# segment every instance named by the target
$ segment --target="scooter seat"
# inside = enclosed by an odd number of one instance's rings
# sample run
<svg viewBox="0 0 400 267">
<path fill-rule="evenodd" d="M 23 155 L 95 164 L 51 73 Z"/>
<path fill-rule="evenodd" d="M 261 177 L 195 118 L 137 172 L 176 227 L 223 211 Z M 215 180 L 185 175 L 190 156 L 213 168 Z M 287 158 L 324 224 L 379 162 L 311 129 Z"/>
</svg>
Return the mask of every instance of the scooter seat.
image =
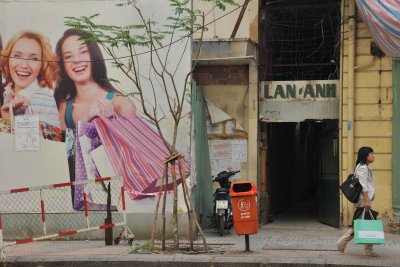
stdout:
<svg viewBox="0 0 400 267">
<path fill-rule="evenodd" d="M 229 195 L 229 191 L 231 190 L 224 188 L 217 188 L 215 192 L 215 194 L 224 194 Z"/>
</svg>

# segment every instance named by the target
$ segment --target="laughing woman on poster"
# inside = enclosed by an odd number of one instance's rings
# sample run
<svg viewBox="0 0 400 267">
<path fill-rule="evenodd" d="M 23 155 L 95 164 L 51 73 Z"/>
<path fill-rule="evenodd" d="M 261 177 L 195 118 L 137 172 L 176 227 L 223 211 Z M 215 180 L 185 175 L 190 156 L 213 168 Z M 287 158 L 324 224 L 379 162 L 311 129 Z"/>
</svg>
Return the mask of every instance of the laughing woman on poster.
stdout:
<svg viewBox="0 0 400 267">
<path fill-rule="evenodd" d="M 56 126 L 60 126 L 59 116 L 55 100 L 51 91 L 56 83 L 58 69 L 57 58 L 52 52 L 50 44 L 42 34 L 29 31 L 25 31 L 13 37 L 9 42 L 1 53 L 0 64 L 7 88 L 4 93 L 4 103 L 1 108 L 2 117 L 10 118 L 10 112 L 9 108 L 11 104 L 15 115 L 19 115 L 32 113 L 39 115 L 40 120 L 48 124 Z"/>
<path fill-rule="evenodd" d="M 116 89 L 112 86 L 107 77 L 107 69 L 100 49 L 97 43 L 93 42 L 86 42 L 82 40 L 82 32 L 72 29 L 65 31 L 62 37 L 57 43 L 56 52 L 59 59 L 60 71 L 61 80 L 55 91 L 55 96 L 60 113 L 61 127 L 64 128 L 75 129 L 78 121 L 89 121 L 98 116 L 106 117 L 111 116 L 116 112 L 122 115 L 127 115 L 135 113 L 135 107 L 131 101 L 125 96 L 117 95 Z"/>
<path fill-rule="evenodd" d="M 97 117 L 111 117 L 115 112 L 124 116 L 135 113 L 135 107 L 127 97 L 121 96 L 109 81 L 107 77 L 107 71 L 105 62 L 99 46 L 96 42 L 86 42 L 82 40 L 83 32 L 74 29 L 70 29 L 65 31 L 63 35 L 58 42 L 56 48 L 56 53 L 58 57 L 60 70 L 60 81 L 55 91 L 55 97 L 60 113 L 61 128 L 66 130 L 67 153 L 70 171 L 70 177 L 71 181 L 77 181 L 96 178 L 100 177 L 88 153 L 97 147 L 99 144 L 97 137 L 93 136 L 94 132 L 84 126 L 78 126 L 78 122 L 88 122 Z M 78 210 L 82 209 L 82 199 L 83 189 L 79 186 L 73 191 L 72 200 L 74 209 Z M 90 199 L 88 201 L 91 209 L 100 210 L 102 206 Z M 87 144 L 82 148 L 81 140 Z"/>
</svg>

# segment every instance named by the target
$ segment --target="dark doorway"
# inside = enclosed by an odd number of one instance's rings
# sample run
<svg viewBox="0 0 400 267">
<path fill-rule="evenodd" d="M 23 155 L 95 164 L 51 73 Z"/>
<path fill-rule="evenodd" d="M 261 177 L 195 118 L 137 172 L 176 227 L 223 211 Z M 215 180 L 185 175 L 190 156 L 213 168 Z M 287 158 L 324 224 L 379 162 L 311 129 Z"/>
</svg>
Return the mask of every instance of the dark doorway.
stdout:
<svg viewBox="0 0 400 267">
<path fill-rule="evenodd" d="M 339 227 L 340 208 L 339 195 L 339 171 L 338 120 L 307 120 L 300 123 L 267 123 L 267 185 L 270 202 L 270 215 L 278 216 L 284 212 L 289 216 L 287 211 L 292 212 L 294 221 L 299 211 L 304 216 L 334 227 Z"/>
</svg>

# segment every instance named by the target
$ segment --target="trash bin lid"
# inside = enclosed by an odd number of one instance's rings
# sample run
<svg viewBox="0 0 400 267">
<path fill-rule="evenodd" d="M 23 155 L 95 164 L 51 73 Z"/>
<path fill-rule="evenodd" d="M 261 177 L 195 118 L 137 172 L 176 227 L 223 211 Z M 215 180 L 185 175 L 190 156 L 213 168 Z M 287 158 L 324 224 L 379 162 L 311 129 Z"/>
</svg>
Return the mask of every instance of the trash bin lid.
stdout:
<svg viewBox="0 0 400 267">
<path fill-rule="evenodd" d="M 257 188 L 254 183 L 246 181 L 241 181 L 243 182 L 236 182 L 232 184 L 230 191 L 230 195 L 231 197 L 244 196 L 257 195 Z"/>
</svg>

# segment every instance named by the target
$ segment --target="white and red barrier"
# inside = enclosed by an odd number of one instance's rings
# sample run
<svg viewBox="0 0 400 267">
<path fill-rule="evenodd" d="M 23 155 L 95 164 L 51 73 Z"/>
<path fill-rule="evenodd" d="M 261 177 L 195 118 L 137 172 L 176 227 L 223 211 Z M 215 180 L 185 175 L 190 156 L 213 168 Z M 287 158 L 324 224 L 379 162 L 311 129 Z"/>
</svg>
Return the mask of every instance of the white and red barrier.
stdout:
<svg viewBox="0 0 400 267">
<path fill-rule="evenodd" d="M 0 256 L 4 258 L 3 249 L 8 246 L 23 244 L 32 242 L 69 236 L 90 231 L 101 230 L 112 228 L 119 226 L 123 226 L 123 233 L 133 239 L 133 235 L 126 225 L 126 215 L 125 192 L 121 179 L 117 177 L 99 178 L 99 179 L 65 183 L 26 188 L 20 188 L 0 191 Z M 28 228 L 33 224 L 37 224 L 39 215 L 42 228 L 41 233 L 10 241 L 10 236 L 4 241 L 5 231 L 12 233 L 12 229 L 8 229 L 4 219 L 4 215 L 11 216 L 19 216 L 20 214 L 36 218 L 34 223 L 32 223 L 28 220 L 24 221 L 18 220 L 19 225 L 23 225 Z M 113 206 L 117 211 L 112 213 L 122 214 L 122 220 L 107 224 L 102 220 L 96 223 L 90 221 L 90 215 L 105 215 L 105 209 L 107 193 L 104 182 L 109 182 L 112 186 L 112 192 Z M 83 189 L 83 210 L 73 210 L 73 200 L 70 193 L 74 190 L 74 186 L 81 186 Z M 69 223 L 67 229 L 63 229 L 62 225 L 58 226 L 53 220 L 54 225 L 50 231 L 47 223 L 48 216 L 59 216 L 58 221 L 68 220 L 68 215 L 73 215 L 74 220 Z M 99 210 L 91 210 L 87 207 L 94 201 L 98 201 L 96 205 L 102 205 L 103 208 L 100 213 Z M 12 228 L 12 218 L 10 218 L 9 228 Z M 77 215 L 80 220 L 75 220 Z M 76 225 L 76 228 L 70 227 Z"/>
</svg>

